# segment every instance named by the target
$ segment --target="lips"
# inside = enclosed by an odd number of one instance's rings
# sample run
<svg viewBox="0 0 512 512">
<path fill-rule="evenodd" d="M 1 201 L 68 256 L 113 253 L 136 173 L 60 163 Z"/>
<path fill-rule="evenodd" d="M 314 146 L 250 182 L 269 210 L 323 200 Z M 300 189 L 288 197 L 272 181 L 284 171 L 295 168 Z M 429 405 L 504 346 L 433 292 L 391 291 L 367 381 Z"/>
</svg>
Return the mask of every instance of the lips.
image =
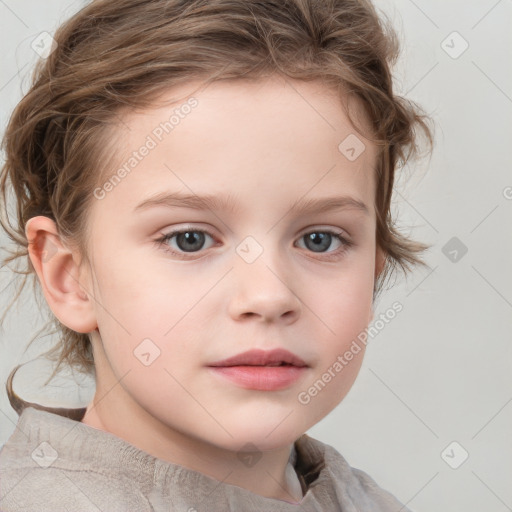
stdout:
<svg viewBox="0 0 512 512">
<path fill-rule="evenodd" d="M 308 366 L 300 357 L 285 349 L 276 349 L 269 351 L 258 349 L 253 349 L 223 360 L 208 364 L 211 367 L 255 366 L 263 366 L 272 367 L 285 366 L 306 367 Z"/>
<path fill-rule="evenodd" d="M 257 391 L 275 391 L 288 389 L 300 380 L 308 372 L 308 365 L 298 356 L 284 349 L 276 349 L 269 351 L 258 349 L 253 349 L 226 359 L 209 364 L 209 370 L 216 377 L 242 388 Z"/>
</svg>

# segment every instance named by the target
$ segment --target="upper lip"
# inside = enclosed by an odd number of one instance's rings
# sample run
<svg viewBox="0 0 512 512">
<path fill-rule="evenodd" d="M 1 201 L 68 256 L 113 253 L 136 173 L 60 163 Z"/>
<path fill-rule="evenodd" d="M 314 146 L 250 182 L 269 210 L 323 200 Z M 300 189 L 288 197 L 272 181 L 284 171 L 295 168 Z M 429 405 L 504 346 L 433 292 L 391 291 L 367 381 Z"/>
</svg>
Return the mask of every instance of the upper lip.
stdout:
<svg viewBox="0 0 512 512">
<path fill-rule="evenodd" d="M 209 364 L 208 366 L 220 367 L 245 365 L 262 366 L 278 366 L 283 363 L 301 367 L 308 366 L 301 358 L 287 350 L 281 348 L 268 351 L 260 349 L 255 349 L 247 351 L 226 359 Z"/>
</svg>

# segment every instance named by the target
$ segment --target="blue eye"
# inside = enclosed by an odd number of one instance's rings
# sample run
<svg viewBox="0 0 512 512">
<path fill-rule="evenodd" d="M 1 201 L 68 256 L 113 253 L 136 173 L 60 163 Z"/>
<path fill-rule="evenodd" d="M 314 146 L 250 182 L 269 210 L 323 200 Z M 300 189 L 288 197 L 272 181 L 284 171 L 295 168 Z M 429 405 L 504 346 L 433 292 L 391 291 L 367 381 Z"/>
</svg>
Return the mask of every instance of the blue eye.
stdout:
<svg viewBox="0 0 512 512">
<path fill-rule="evenodd" d="M 155 241 L 157 245 L 167 252 L 178 258 L 184 259 L 188 258 L 187 254 L 192 255 L 197 253 L 204 249 L 205 243 L 207 237 L 214 239 L 214 235 L 205 230 L 189 228 L 185 228 L 172 231 L 164 235 Z M 311 252 L 319 255 L 326 260 L 339 258 L 354 244 L 339 233 L 331 230 L 315 230 L 307 233 L 301 236 L 298 240 L 305 240 L 305 247 Z M 334 241 L 338 241 L 340 246 L 334 250 L 328 251 Z M 173 240 L 176 244 L 168 244 Z"/>
<path fill-rule="evenodd" d="M 203 248 L 205 241 L 205 235 L 213 239 L 213 235 L 204 230 L 190 229 L 183 229 L 181 230 L 176 230 L 166 234 L 156 241 L 159 245 L 163 246 L 164 250 L 172 253 L 183 258 L 182 253 L 195 253 Z M 176 244 L 178 251 L 170 247 L 168 243 L 170 241 L 175 238 Z"/>
<path fill-rule="evenodd" d="M 345 238 L 342 234 L 331 230 L 316 230 L 307 233 L 301 236 L 300 240 L 304 239 L 306 248 L 311 250 L 311 252 L 321 255 L 324 259 L 336 259 L 341 257 L 345 251 L 353 245 L 353 243 Z M 330 251 L 325 251 L 322 249 L 328 249 L 334 240 L 337 240 L 341 245 L 337 249 Z"/>
<path fill-rule="evenodd" d="M 321 249 L 327 249 L 331 244 L 333 240 L 333 234 L 339 239 L 341 238 L 335 234 L 331 232 L 324 232 L 316 231 L 303 236 L 302 238 L 307 242 L 305 244 L 308 249 L 310 249 L 314 252 L 323 252 Z M 319 251 L 316 249 L 320 249 Z"/>
</svg>

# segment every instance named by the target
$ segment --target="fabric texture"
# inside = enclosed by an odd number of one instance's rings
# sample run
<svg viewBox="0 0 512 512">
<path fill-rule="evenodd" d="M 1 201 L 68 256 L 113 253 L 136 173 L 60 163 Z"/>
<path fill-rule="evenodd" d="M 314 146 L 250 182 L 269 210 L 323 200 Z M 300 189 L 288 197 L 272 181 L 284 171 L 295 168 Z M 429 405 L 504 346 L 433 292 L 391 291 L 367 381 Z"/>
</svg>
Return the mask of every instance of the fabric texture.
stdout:
<svg viewBox="0 0 512 512">
<path fill-rule="evenodd" d="M 256 511 L 303 512 L 323 511 L 364 512 L 411 512 L 390 494 L 381 488 L 363 471 L 350 467 L 346 460 L 332 447 L 304 434 L 294 444 L 290 458 L 304 493 L 302 500 L 298 503 L 263 497 L 241 487 L 224 483 L 196 471 L 157 458 L 116 436 L 69 418 L 28 406 L 19 416 L 16 429 L 0 451 L 0 510 L 7 512 L 58 512 L 62 511 L 85 512 L 198 512 Z"/>
</svg>

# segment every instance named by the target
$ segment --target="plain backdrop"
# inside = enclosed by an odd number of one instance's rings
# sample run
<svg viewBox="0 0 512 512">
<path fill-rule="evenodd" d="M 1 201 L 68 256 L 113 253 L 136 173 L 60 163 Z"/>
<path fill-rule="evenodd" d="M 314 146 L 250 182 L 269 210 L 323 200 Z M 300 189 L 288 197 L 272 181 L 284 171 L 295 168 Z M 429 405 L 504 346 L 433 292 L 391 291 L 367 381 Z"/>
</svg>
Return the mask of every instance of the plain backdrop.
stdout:
<svg viewBox="0 0 512 512">
<path fill-rule="evenodd" d="M 364 470 L 415 512 L 503 512 L 512 510 L 512 348 L 512 156 L 512 2 L 508 0 L 376 0 L 376 6 L 391 18 L 402 42 L 402 57 L 396 68 L 396 91 L 419 103 L 436 122 L 436 146 L 431 160 L 418 161 L 406 169 L 412 178 L 396 182 L 394 210 L 403 229 L 417 239 L 433 244 L 426 256 L 430 269 L 419 270 L 383 294 L 376 306 L 375 319 L 398 300 L 404 308 L 371 339 L 358 380 L 344 401 L 329 415 L 307 433 L 335 447 L 353 466 Z M 55 0 L 0 0 L 0 39 L 3 50 L 0 79 L 0 123 L 2 133 L 13 108 L 27 90 L 30 73 L 38 56 L 30 45 L 44 31 L 52 34 L 60 23 L 84 5 L 85 1 Z M 2 357 L 0 363 L 0 444 L 4 443 L 14 429 L 18 417 L 6 398 L 5 379 L 16 364 L 34 359 L 56 340 L 51 337 L 39 339 L 28 352 L 23 352 L 30 338 L 44 323 L 28 286 L 17 309 L 12 309 L 0 334 Z M 76 383 L 66 374 L 41 387 L 52 368 L 37 359 L 19 370 L 14 387 L 23 397 L 45 404 L 83 406 L 91 398 L 94 384 L 86 379 Z M 0 307 L 3 312 L 14 293 L 13 273 L 4 267 L 0 273 Z M 9 241 L 1 237 L 2 248 Z"/>
</svg>

